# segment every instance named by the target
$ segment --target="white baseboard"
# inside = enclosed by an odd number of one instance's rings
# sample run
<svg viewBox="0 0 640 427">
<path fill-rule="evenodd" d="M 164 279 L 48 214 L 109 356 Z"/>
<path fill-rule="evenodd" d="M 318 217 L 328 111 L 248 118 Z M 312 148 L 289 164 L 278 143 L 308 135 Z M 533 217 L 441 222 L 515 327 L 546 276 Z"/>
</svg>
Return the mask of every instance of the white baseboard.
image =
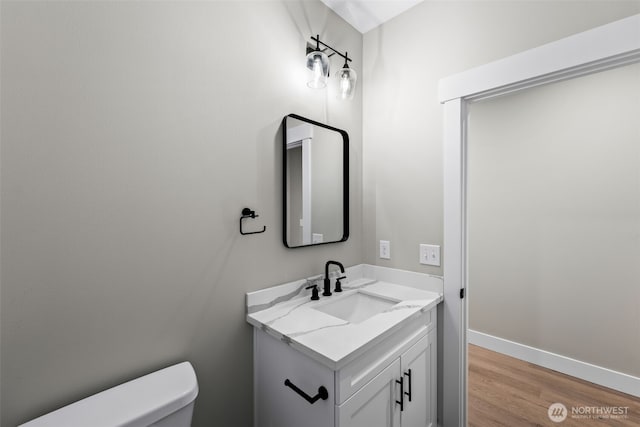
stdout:
<svg viewBox="0 0 640 427">
<path fill-rule="evenodd" d="M 640 378 L 570 358 L 543 350 L 472 330 L 468 330 L 468 342 L 503 354 L 569 375 L 631 395 L 640 397 Z"/>
</svg>

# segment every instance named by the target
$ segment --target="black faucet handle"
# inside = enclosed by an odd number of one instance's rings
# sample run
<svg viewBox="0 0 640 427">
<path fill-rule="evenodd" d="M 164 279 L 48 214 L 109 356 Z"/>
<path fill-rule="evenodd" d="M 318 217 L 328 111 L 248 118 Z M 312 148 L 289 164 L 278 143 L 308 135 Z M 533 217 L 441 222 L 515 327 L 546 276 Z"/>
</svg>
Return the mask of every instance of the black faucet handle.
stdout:
<svg viewBox="0 0 640 427">
<path fill-rule="evenodd" d="M 343 277 L 339 277 L 336 279 L 334 292 L 342 292 L 341 280 L 346 279 L 346 276 L 341 276 Z"/>
<path fill-rule="evenodd" d="M 315 283 L 311 285 L 306 287 L 305 289 L 312 289 L 312 293 L 311 300 L 319 300 L 319 292 L 317 283 Z"/>
</svg>

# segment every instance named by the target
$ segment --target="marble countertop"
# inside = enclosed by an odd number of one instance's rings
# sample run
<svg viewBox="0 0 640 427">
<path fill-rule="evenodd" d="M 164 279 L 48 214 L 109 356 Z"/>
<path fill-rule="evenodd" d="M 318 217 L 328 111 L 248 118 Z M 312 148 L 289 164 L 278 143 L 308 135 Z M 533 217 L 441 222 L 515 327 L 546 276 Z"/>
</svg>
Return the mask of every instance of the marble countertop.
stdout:
<svg viewBox="0 0 640 427">
<path fill-rule="evenodd" d="M 347 273 L 348 280 L 343 283 L 343 292 L 327 297 L 320 297 L 320 301 L 311 301 L 309 290 L 305 290 L 306 281 L 296 282 L 247 294 L 247 321 L 254 326 L 281 340 L 333 370 L 338 370 L 392 334 L 412 319 L 436 306 L 442 299 L 442 292 L 420 289 L 374 278 L 362 277 L 354 270 L 350 280 L 348 268 Z M 314 308 L 342 298 L 346 298 L 357 291 L 397 302 L 383 311 L 358 323 L 352 323 L 319 311 Z"/>
</svg>

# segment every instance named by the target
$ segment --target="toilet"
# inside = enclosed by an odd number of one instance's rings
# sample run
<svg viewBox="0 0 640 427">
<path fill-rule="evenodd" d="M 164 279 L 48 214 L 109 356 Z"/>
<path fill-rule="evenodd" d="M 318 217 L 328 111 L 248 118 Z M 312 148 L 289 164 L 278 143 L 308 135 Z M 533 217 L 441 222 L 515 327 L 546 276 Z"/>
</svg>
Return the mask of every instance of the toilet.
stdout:
<svg viewBox="0 0 640 427">
<path fill-rule="evenodd" d="M 190 427 L 194 403 L 198 393 L 197 379 L 192 365 L 188 362 L 183 362 L 130 381 L 88 397 L 23 424 L 19 427 L 184 427 Z"/>
</svg>

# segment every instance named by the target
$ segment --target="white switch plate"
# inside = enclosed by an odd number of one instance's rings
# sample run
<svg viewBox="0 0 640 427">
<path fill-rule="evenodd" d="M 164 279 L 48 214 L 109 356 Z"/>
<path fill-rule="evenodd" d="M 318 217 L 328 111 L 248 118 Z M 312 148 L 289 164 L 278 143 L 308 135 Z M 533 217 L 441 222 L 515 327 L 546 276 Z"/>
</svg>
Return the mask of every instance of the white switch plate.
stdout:
<svg viewBox="0 0 640 427">
<path fill-rule="evenodd" d="M 421 264 L 431 265 L 436 266 L 440 266 L 440 246 L 436 245 L 420 244 L 419 249 L 419 260 Z"/>
<path fill-rule="evenodd" d="M 317 233 L 312 233 L 312 244 L 316 244 L 323 243 L 323 234 Z"/>
<path fill-rule="evenodd" d="M 380 240 L 379 245 L 379 257 L 383 259 L 389 259 L 391 258 L 390 249 L 390 241 Z"/>
</svg>

